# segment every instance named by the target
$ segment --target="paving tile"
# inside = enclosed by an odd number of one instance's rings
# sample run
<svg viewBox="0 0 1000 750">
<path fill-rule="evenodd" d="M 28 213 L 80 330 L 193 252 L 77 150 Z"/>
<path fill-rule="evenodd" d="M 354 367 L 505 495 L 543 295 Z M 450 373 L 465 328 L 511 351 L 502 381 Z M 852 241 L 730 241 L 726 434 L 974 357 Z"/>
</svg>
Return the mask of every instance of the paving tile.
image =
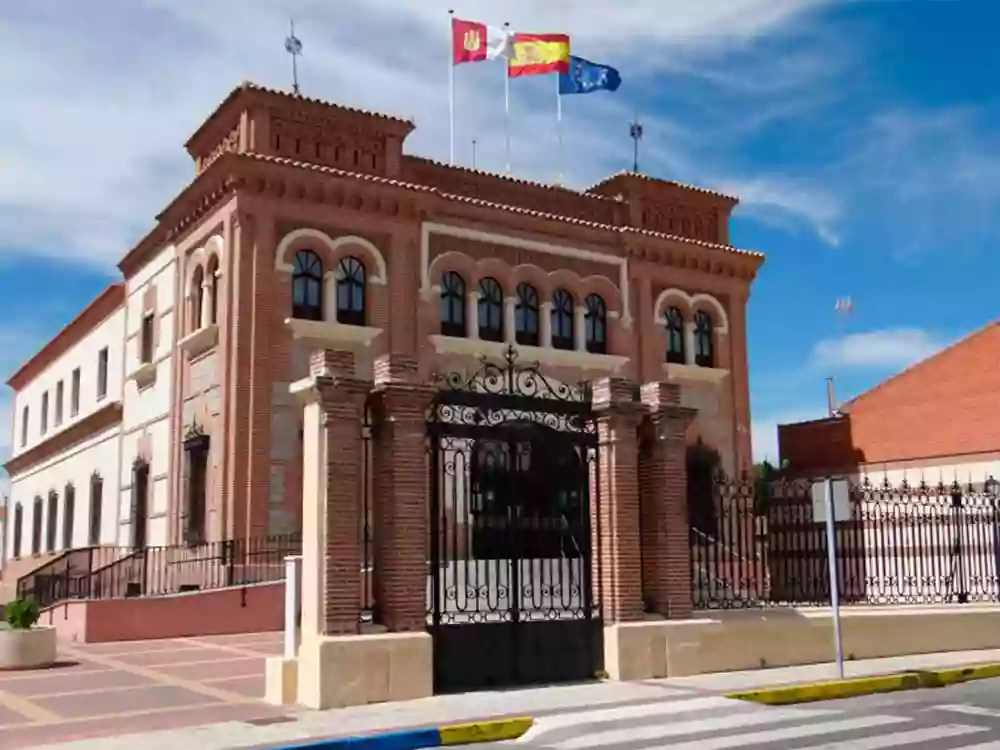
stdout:
<svg viewBox="0 0 1000 750">
<path fill-rule="evenodd" d="M 73 661 L 60 661 L 49 667 L 30 670 L 0 671 L 0 687 L 27 679 L 60 677 L 70 674 L 74 675 L 90 672 L 107 670 L 107 667 L 101 667 L 88 663 Z"/>
<path fill-rule="evenodd" d="M 35 703 L 65 718 L 78 718 L 107 715 L 161 708 L 171 708 L 188 706 L 195 707 L 203 705 L 212 699 L 206 696 L 180 687 L 169 685 L 151 686 L 122 691 L 91 692 L 47 698 L 34 699 Z"/>
<path fill-rule="evenodd" d="M 60 677 L 50 676 L 33 679 L 27 678 L 4 684 L 3 690 L 16 695 L 26 697 L 52 695 L 74 692 L 82 692 L 112 688 L 123 688 L 145 686 L 157 684 L 147 678 L 127 672 L 112 670 L 97 672 L 75 672 L 66 674 Z"/>
<path fill-rule="evenodd" d="M 29 718 L 0 703 L 0 727 L 6 727 L 26 724 L 30 722 Z"/>
<path fill-rule="evenodd" d="M 277 707 L 249 704 L 214 704 L 195 708 L 171 709 L 108 719 L 84 719 L 43 726 L 28 726 L 8 728 L 0 728 L 0 747 L 4 750 L 21 750 L 38 746 L 65 742 L 133 735 L 142 733 L 194 727 L 222 722 L 241 721 L 282 715 L 287 712 Z M 169 746 L 175 749 L 179 746 L 174 741 Z"/>
<path fill-rule="evenodd" d="M 211 681 L 211 686 L 226 690 L 252 698 L 262 699 L 265 691 L 265 678 L 263 674 L 247 676 Z"/>
<path fill-rule="evenodd" d="M 156 667 L 157 672 L 189 680 L 242 677 L 264 673 L 265 667 L 264 659 L 257 657 L 235 657 L 225 660 L 183 665 L 161 665 Z"/>
<path fill-rule="evenodd" d="M 115 660 L 123 663 L 137 666 L 154 667 L 161 665 L 205 661 L 217 658 L 232 658 L 223 653 L 196 646 L 197 647 L 181 647 L 170 650 L 163 650 L 151 652 L 127 654 L 114 657 Z"/>
</svg>

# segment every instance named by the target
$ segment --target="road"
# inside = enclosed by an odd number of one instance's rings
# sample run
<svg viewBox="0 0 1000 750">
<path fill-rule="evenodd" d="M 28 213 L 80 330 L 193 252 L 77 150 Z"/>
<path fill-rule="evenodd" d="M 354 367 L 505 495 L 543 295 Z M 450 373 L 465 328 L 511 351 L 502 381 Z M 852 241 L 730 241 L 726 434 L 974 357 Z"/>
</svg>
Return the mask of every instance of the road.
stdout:
<svg viewBox="0 0 1000 750">
<path fill-rule="evenodd" d="M 879 750 L 886 748 L 933 750 L 1000 750 L 1000 679 L 974 682 L 947 688 L 915 691 L 788 707 L 767 707 L 729 700 L 719 695 L 690 690 L 664 688 L 663 698 L 540 717 L 526 736 L 517 741 L 499 744 L 559 750 L 615 749 L 726 750 L 730 748 L 780 750 Z"/>
</svg>

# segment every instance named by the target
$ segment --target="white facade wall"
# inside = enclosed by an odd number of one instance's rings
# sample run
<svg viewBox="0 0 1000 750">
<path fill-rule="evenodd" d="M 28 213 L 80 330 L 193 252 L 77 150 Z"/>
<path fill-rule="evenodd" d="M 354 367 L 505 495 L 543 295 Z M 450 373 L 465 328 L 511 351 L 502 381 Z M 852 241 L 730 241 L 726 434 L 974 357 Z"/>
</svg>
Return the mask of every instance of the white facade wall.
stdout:
<svg viewBox="0 0 1000 750">
<path fill-rule="evenodd" d="M 16 457 L 96 411 L 108 403 L 121 400 L 122 389 L 121 366 L 125 314 L 123 310 L 118 310 L 99 325 L 24 388 L 16 393 L 13 400 L 14 424 L 12 455 Z M 99 352 L 106 347 L 108 352 L 107 394 L 102 398 L 98 398 L 98 364 Z M 80 368 L 81 383 L 79 412 L 73 417 L 71 407 L 73 370 Z M 57 386 L 59 382 L 63 382 L 63 421 L 57 425 L 55 419 Z M 48 428 L 43 436 L 41 430 L 42 402 L 44 393 L 48 393 Z M 23 443 L 25 406 L 28 411 L 27 440 Z"/>
<path fill-rule="evenodd" d="M 122 431 L 122 455 L 120 469 L 119 513 L 121 518 L 120 537 L 124 544 L 131 538 L 132 468 L 134 461 L 141 456 L 149 461 L 150 496 L 148 506 L 147 544 L 151 546 L 168 544 L 168 513 L 169 494 L 171 385 L 178 328 L 175 322 L 182 313 L 176 297 L 177 256 L 175 248 L 170 247 L 158 254 L 127 283 L 126 304 L 124 371 L 125 377 Z M 156 343 L 152 358 L 155 374 L 150 383 L 141 388 L 133 377 L 141 365 L 141 329 L 147 298 L 151 288 L 155 289 L 155 311 Z M 148 445 L 148 451 L 143 455 L 143 445 Z"/>
<path fill-rule="evenodd" d="M 873 484 L 878 485 L 887 480 L 891 487 L 899 487 L 905 479 L 911 487 L 917 487 L 922 481 L 934 488 L 938 483 L 942 483 L 947 487 L 956 481 L 964 487 L 970 483 L 979 488 L 989 476 L 1000 481 L 1000 458 L 978 458 L 974 460 L 957 458 L 946 463 L 921 465 L 915 461 L 913 465 L 899 466 L 889 466 L 869 465 L 862 468 L 854 479 L 861 482 L 865 476 Z"/>
<path fill-rule="evenodd" d="M 116 501 L 119 458 L 119 425 L 115 426 L 97 434 L 19 475 L 12 480 L 12 497 L 23 506 L 23 523 L 21 537 L 21 557 L 31 554 L 31 537 L 34 518 L 34 497 L 42 497 L 42 553 L 47 551 L 45 544 L 45 529 L 48 522 L 48 494 L 54 490 L 59 497 L 55 551 L 64 551 L 63 532 L 66 486 L 71 483 L 75 489 L 73 528 L 71 547 L 88 546 L 91 508 L 91 477 L 96 471 L 103 481 L 100 534 L 98 544 L 117 544 L 118 510 Z M 8 526 L 7 550 L 13 555 L 13 504 L 11 510 L 11 522 Z"/>
<path fill-rule="evenodd" d="M 121 371 L 125 312 L 119 309 L 103 321 L 14 396 L 13 456 L 17 456 L 60 433 L 110 403 L 122 401 Z M 91 477 L 96 471 L 103 479 L 100 544 L 117 543 L 117 502 L 120 453 L 119 426 L 115 425 L 12 477 L 9 504 L 9 519 L 5 529 L 2 560 L 14 556 L 15 508 L 22 506 L 21 557 L 31 554 L 31 535 L 35 497 L 43 497 L 42 552 L 46 549 L 44 531 L 50 490 L 58 494 L 56 551 L 62 550 L 66 485 L 73 484 L 75 491 L 72 545 L 85 547 L 89 542 L 90 495 Z M 108 353 L 106 387 L 99 389 L 99 354 L 105 348 Z M 77 412 L 73 411 L 73 371 L 80 371 L 79 403 Z M 61 381 L 63 385 L 62 419 L 57 424 L 56 415 L 58 385 Z M 47 431 L 41 434 L 43 395 L 48 392 Z M 24 431 L 25 407 L 28 413 L 26 435 Z"/>
</svg>

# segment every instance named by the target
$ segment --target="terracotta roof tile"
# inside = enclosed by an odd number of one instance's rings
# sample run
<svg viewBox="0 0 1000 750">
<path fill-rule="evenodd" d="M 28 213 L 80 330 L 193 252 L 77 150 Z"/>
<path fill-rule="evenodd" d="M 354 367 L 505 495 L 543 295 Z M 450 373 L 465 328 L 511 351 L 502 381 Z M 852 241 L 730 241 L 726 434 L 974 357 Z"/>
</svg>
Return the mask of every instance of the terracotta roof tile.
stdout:
<svg viewBox="0 0 1000 750">
<path fill-rule="evenodd" d="M 624 170 L 604 178 L 587 189 L 588 191 L 596 189 L 610 182 L 619 177 L 628 176 L 651 182 L 662 183 L 723 199 L 735 203 L 740 202 L 737 197 L 729 195 L 713 190 L 677 181 L 658 178 L 627 170 Z"/>
<path fill-rule="evenodd" d="M 502 180 L 517 185 L 522 185 L 547 189 L 552 192 L 564 193 L 597 201 L 617 202 L 615 198 L 594 193 L 590 193 L 558 185 L 519 178 L 508 175 L 456 165 L 449 165 L 430 158 L 406 154 L 405 159 L 415 162 L 420 162 L 468 174 L 488 177 Z"/>
<path fill-rule="evenodd" d="M 671 234 L 642 229 L 631 226 L 616 226 L 514 206 L 507 205 L 473 197 L 449 193 L 438 188 L 408 182 L 370 174 L 358 173 L 338 168 L 299 161 L 284 157 L 248 152 L 239 156 L 259 161 L 273 163 L 360 180 L 366 182 L 391 185 L 411 190 L 438 195 L 446 199 L 467 204 L 495 208 L 513 213 L 559 221 L 570 224 L 589 227 L 615 233 L 627 233 L 632 232 L 650 237 L 672 240 L 751 257 L 764 258 L 763 253 Z"/>
</svg>

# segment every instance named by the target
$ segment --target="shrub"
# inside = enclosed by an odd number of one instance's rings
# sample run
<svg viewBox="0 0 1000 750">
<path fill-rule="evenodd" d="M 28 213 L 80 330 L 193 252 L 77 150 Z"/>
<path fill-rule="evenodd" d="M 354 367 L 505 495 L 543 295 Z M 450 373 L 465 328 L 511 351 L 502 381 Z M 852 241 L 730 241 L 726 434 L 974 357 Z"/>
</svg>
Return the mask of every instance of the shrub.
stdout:
<svg viewBox="0 0 1000 750">
<path fill-rule="evenodd" d="M 33 627 L 39 619 L 39 608 L 33 598 L 29 596 L 13 600 L 6 605 L 4 609 L 4 619 L 10 628 L 27 630 Z"/>
</svg>

